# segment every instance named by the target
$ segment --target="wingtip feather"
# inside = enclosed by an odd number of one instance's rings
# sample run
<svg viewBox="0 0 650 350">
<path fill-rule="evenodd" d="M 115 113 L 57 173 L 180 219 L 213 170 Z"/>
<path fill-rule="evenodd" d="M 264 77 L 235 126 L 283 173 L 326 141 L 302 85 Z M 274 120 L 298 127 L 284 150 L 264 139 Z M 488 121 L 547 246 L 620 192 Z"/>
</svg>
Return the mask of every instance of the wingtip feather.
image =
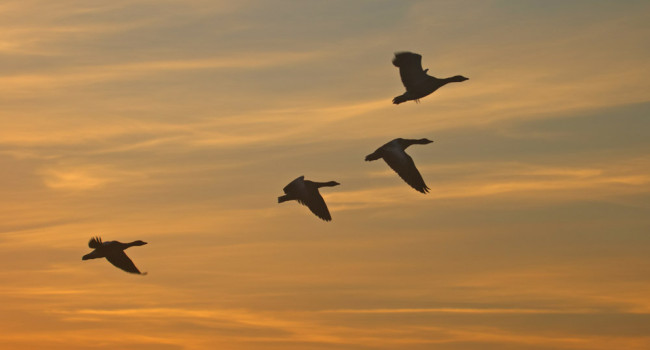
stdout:
<svg viewBox="0 0 650 350">
<path fill-rule="evenodd" d="M 381 156 L 374 153 L 373 153 L 371 154 L 370 154 L 365 157 L 365 161 L 372 161 L 377 160 L 381 158 Z"/>
<path fill-rule="evenodd" d="M 404 102 L 408 101 L 406 97 L 403 96 L 405 95 L 401 95 L 396 97 L 392 100 L 392 103 L 398 105 Z"/>
</svg>

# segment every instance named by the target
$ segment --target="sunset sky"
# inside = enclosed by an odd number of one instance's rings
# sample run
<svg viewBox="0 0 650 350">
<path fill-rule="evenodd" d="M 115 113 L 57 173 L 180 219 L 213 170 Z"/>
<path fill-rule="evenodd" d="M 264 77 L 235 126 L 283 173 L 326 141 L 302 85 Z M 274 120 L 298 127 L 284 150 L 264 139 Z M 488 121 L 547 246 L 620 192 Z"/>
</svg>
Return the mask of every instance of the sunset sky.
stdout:
<svg viewBox="0 0 650 350">
<path fill-rule="evenodd" d="M 650 350 L 650 3 L 646 1 L 424 1 L 6 0 L 0 6 L 0 349 L 327 350 Z M 397 50 L 421 53 L 423 66 L 435 77 L 466 76 L 469 81 L 447 85 L 421 101 L 392 105 L 391 99 L 405 92 L 391 59 Z M 431 192 L 425 196 L 409 187 L 382 161 L 364 162 L 364 156 L 396 137 L 432 139 L 435 143 L 408 148 Z M 321 189 L 334 221 L 325 223 L 296 202 L 276 203 L 285 185 L 300 175 L 315 181 L 338 181 L 342 185 Z M 146 277 L 124 273 L 103 259 L 82 261 L 90 237 L 98 235 L 108 240 L 149 242 L 126 251 Z"/>
</svg>

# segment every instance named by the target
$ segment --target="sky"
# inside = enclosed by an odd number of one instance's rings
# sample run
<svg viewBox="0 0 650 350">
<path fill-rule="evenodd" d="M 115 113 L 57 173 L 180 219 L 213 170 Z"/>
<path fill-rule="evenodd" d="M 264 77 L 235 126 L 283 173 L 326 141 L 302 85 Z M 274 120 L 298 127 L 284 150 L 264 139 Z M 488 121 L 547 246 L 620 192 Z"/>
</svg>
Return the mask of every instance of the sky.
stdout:
<svg viewBox="0 0 650 350">
<path fill-rule="evenodd" d="M 646 1 L 353 1 L 7 0 L 0 5 L 0 344 L 2 349 L 325 350 L 480 350 L 650 349 L 650 66 L 650 4 Z M 391 104 L 392 98 L 405 92 L 391 59 L 396 51 L 418 52 L 430 74 L 439 77 L 465 75 L 469 81 L 447 85 L 418 103 Z M 364 163 L 364 156 L 396 137 L 432 139 L 435 143 L 408 148 L 431 192 L 424 195 L 407 186 L 383 161 Z M 342 185 L 321 189 L 334 221 L 324 223 L 296 202 L 276 203 L 285 185 L 300 175 L 315 181 L 338 181 Z M 124 273 L 103 260 L 81 261 L 92 235 L 124 242 L 143 240 L 149 244 L 126 251 L 146 277 Z"/>
</svg>

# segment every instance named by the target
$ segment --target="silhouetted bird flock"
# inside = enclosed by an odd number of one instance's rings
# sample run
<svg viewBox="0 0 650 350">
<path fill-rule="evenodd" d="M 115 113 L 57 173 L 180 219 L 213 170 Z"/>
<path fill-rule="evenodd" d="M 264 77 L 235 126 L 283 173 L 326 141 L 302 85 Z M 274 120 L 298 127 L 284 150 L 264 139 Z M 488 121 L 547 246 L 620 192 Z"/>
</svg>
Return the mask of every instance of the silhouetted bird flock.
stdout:
<svg viewBox="0 0 650 350">
<path fill-rule="evenodd" d="M 392 103 L 397 104 L 412 100 L 418 103 L 420 99 L 434 92 L 441 87 L 451 82 L 462 82 L 469 79 L 459 75 L 442 79 L 427 75 L 428 69 L 424 70 L 421 63 L 422 55 L 410 52 L 398 52 L 392 61 L 393 65 L 399 68 L 401 81 L 406 89 L 405 93 L 394 98 Z M 412 139 L 396 138 L 380 147 L 372 153 L 365 157 L 366 162 L 382 159 L 411 187 L 425 195 L 430 190 L 424 181 L 413 160 L 405 151 L 409 146 L 416 144 L 428 144 L 434 141 L 425 138 L 419 139 Z M 283 188 L 284 195 L 278 197 L 278 203 L 294 200 L 307 207 L 311 212 L 324 221 L 331 221 L 332 217 L 324 200 L 319 191 L 320 187 L 331 187 L 340 185 L 337 181 L 321 182 L 305 180 L 303 175 L 292 181 Z M 105 258 L 113 265 L 129 273 L 142 274 L 124 252 L 128 247 L 144 245 L 148 243 L 139 240 L 129 243 L 123 243 L 116 241 L 102 242 L 101 237 L 94 237 L 88 242 L 89 247 L 95 250 L 83 256 L 82 260 Z"/>
</svg>

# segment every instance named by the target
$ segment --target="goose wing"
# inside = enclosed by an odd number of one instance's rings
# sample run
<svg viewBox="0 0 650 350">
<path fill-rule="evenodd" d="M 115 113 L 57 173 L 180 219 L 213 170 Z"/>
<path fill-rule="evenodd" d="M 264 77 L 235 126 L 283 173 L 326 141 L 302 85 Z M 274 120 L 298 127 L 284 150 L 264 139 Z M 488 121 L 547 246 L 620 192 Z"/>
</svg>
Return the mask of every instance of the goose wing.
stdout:
<svg viewBox="0 0 650 350">
<path fill-rule="evenodd" d="M 392 62 L 395 66 L 399 68 L 401 80 L 407 91 L 415 89 L 419 83 L 427 79 L 427 75 L 425 70 L 423 70 L 421 62 L 422 57 L 421 55 L 409 52 L 400 52 L 395 54 L 395 57 Z"/>
<path fill-rule="evenodd" d="M 88 243 L 89 248 L 96 249 L 103 245 L 101 238 L 97 236 L 90 239 Z"/>
<path fill-rule="evenodd" d="M 288 194 L 292 192 L 299 192 L 299 188 L 302 186 L 298 185 L 303 182 L 304 182 L 304 175 L 295 179 L 283 188 L 283 193 Z"/>
<path fill-rule="evenodd" d="M 132 273 L 140 274 L 141 273 L 128 256 L 121 250 L 119 250 L 107 255 L 106 258 L 110 263 L 119 268 L 127 272 Z"/>
<path fill-rule="evenodd" d="M 323 220 L 328 221 L 332 219 L 326 204 L 324 200 L 320 194 L 317 188 L 309 188 L 299 200 L 298 198 L 298 202 L 308 207 L 310 211 Z"/>
<path fill-rule="evenodd" d="M 383 159 L 405 182 L 418 191 L 422 193 L 427 193 L 429 190 L 417 168 L 413 160 L 409 155 L 402 151 L 403 152 L 385 152 Z"/>
</svg>

